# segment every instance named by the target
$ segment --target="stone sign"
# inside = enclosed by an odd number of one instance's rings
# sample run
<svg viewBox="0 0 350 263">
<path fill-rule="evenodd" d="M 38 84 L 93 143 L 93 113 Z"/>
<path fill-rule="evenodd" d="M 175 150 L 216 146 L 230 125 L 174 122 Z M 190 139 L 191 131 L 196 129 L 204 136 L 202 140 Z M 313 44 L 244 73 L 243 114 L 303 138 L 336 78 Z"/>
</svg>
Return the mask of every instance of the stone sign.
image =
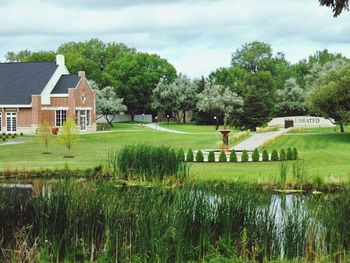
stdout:
<svg viewBox="0 0 350 263">
<path fill-rule="evenodd" d="M 281 117 L 275 118 L 267 124 L 270 126 L 281 127 L 281 128 L 285 127 L 286 121 L 290 124 L 292 123 L 292 127 L 333 127 L 335 126 L 332 122 L 331 120 L 322 117 L 306 116 L 293 116 L 289 117 Z"/>
</svg>

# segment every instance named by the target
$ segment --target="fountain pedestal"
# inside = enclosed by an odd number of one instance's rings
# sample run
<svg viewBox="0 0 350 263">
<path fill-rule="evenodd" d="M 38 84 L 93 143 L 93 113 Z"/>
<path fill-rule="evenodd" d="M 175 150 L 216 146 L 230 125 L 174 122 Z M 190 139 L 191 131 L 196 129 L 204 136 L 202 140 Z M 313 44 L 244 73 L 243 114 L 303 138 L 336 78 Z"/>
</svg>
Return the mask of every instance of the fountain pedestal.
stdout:
<svg viewBox="0 0 350 263">
<path fill-rule="evenodd" d="M 223 147 L 224 151 L 228 152 L 229 150 L 230 152 L 229 143 L 229 135 L 230 131 L 225 129 L 226 130 L 220 130 L 220 132 L 223 136 Z"/>
</svg>

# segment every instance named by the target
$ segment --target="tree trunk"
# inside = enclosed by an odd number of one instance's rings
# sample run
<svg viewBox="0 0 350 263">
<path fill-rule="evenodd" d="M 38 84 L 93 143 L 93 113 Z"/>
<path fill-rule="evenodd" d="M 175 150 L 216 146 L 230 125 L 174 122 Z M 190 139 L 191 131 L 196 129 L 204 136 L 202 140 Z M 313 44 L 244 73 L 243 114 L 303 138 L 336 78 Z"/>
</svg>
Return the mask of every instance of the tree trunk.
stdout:
<svg viewBox="0 0 350 263">
<path fill-rule="evenodd" d="M 113 123 L 112 125 L 114 118 L 114 116 L 112 120 L 109 120 L 108 115 L 105 115 L 105 118 L 107 122 L 110 126 L 111 127 L 113 127 Z"/>
<path fill-rule="evenodd" d="M 344 127 L 344 126 L 343 122 L 340 122 L 339 125 L 340 125 L 340 129 L 341 133 L 344 133 L 345 132 Z"/>
<path fill-rule="evenodd" d="M 186 112 L 187 111 L 183 110 L 183 123 L 186 123 Z"/>
</svg>

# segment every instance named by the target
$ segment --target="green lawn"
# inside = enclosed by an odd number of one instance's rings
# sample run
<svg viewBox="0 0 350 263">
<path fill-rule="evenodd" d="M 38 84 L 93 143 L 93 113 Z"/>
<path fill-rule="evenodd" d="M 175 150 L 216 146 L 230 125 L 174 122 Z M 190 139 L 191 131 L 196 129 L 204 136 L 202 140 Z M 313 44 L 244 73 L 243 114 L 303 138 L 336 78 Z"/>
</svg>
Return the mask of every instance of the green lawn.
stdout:
<svg viewBox="0 0 350 263">
<path fill-rule="evenodd" d="M 0 169 L 61 167 L 66 164 L 73 168 L 88 168 L 105 162 L 107 152 L 112 149 L 117 149 L 126 144 L 148 143 L 156 145 L 168 145 L 178 149 L 213 149 L 221 138 L 220 132 L 214 131 L 214 126 L 205 126 L 170 124 L 169 128 L 194 133 L 192 134 L 179 134 L 157 131 L 146 127 L 141 128 L 139 124 L 131 123 L 119 123 L 109 133 L 88 134 L 80 135 L 79 141 L 73 148 L 74 159 L 66 159 L 62 157 L 68 152 L 58 137 L 54 137 L 49 149 L 52 154 L 46 155 L 41 154 L 43 150 L 43 146 L 39 138 L 34 136 L 19 136 L 8 141 L 25 141 L 25 143 L 16 145 L 0 145 Z M 348 182 L 350 178 L 350 133 L 341 134 L 330 128 L 321 129 L 317 128 L 288 133 L 284 135 L 267 148 L 268 150 L 295 147 L 299 150 L 299 154 L 305 165 L 310 181 L 319 176 L 326 182 L 333 183 Z M 238 181 L 271 182 L 278 181 L 281 163 L 276 163 L 204 163 L 200 164 L 196 163 L 191 164 L 191 179 L 198 181 L 233 182 Z M 162 123 L 161 127 L 167 127 L 167 123 Z M 289 168 L 291 172 L 291 163 Z"/>
</svg>

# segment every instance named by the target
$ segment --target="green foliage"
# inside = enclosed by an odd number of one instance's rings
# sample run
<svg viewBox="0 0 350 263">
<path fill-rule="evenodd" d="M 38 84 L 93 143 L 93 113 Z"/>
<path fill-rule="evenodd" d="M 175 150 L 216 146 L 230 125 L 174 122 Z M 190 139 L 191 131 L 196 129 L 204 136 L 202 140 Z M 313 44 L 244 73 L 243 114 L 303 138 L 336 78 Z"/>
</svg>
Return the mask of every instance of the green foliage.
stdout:
<svg viewBox="0 0 350 263">
<path fill-rule="evenodd" d="M 204 160 L 204 156 L 201 150 L 198 150 L 196 154 L 196 162 L 203 162 Z"/>
<path fill-rule="evenodd" d="M 225 151 L 220 151 L 219 160 L 219 162 L 227 162 L 227 157 Z"/>
<path fill-rule="evenodd" d="M 252 156 L 252 161 L 254 162 L 258 162 L 260 158 L 260 154 L 258 149 L 256 148 L 253 153 Z"/>
<path fill-rule="evenodd" d="M 186 162 L 193 162 L 194 160 L 194 155 L 192 149 L 190 148 L 187 153 L 186 158 Z"/>
<path fill-rule="evenodd" d="M 269 160 L 269 154 L 267 150 L 264 150 L 262 154 L 262 159 L 264 162 L 268 162 Z"/>
<path fill-rule="evenodd" d="M 334 15 L 334 17 L 336 17 L 340 15 L 344 10 L 348 10 L 349 8 L 349 0 L 319 0 L 319 1 L 322 6 L 326 6 L 331 8 Z"/>
<path fill-rule="evenodd" d="M 291 147 L 288 147 L 287 150 L 287 157 L 286 155 L 287 160 L 294 160 L 294 156 L 293 151 Z"/>
<path fill-rule="evenodd" d="M 282 161 L 286 161 L 287 160 L 287 156 L 285 150 L 283 149 L 280 150 L 279 159 Z"/>
<path fill-rule="evenodd" d="M 210 163 L 215 162 L 215 153 L 212 151 L 210 151 L 208 155 L 208 162 L 212 162 Z"/>
<path fill-rule="evenodd" d="M 166 177 L 171 176 L 182 178 L 186 175 L 187 169 L 186 165 L 178 160 L 175 151 L 169 147 L 163 146 L 142 145 L 129 145 L 125 146 L 118 152 L 117 159 L 118 174 L 122 179 L 134 178 L 138 178 L 146 180 L 162 180 Z"/>
<path fill-rule="evenodd" d="M 237 162 L 238 160 L 237 159 L 237 155 L 234 149 L 232 149 L 230 155 L 230 162 Z"/>
<path fill-rule="evenodd" d="M 280 167 L 280 183 L 285 184 L 287 180 L 288 170 L 288 163 L 284 161 L 282 161 Z"/>
<path fill-rule="evenodd" d="M 180 162 L 184 162 L 185 160 L 185 154 L 183 149 L 179 149 L 177 153 L 177 160 Z"/>
<path fill-rule="evenodd" d="M 271 161 L 279 161 L 279 156 L 277 150 L 273 149 L 271 155 Z"/>
<path fill-rule="evenodd" d="M 68 157 L 72 157 L 71 154 L 71 150 L 74 144 L 77 142 L 78 138 L 79 130 L 77 126 L 74 121 L 70 118 L 68 118 L 61 129 L 61 137 L 60 137 L 65 146 L 67 147 L 68 151 Z"/>
<path fill-rule="evenodd" d="M 245 149 L 242 153 L 241 157 L 241 161 L 244 162 L 248 162 L 249 160 L 249 156 L 247 151 Z"/>
<path fill-rule="evenodd" d="M 294 146 L 293 151 L 293 160 L 298 160 L 299 159 L 298 154 L 298 152 L 296 148 Z"/>
</svg>

